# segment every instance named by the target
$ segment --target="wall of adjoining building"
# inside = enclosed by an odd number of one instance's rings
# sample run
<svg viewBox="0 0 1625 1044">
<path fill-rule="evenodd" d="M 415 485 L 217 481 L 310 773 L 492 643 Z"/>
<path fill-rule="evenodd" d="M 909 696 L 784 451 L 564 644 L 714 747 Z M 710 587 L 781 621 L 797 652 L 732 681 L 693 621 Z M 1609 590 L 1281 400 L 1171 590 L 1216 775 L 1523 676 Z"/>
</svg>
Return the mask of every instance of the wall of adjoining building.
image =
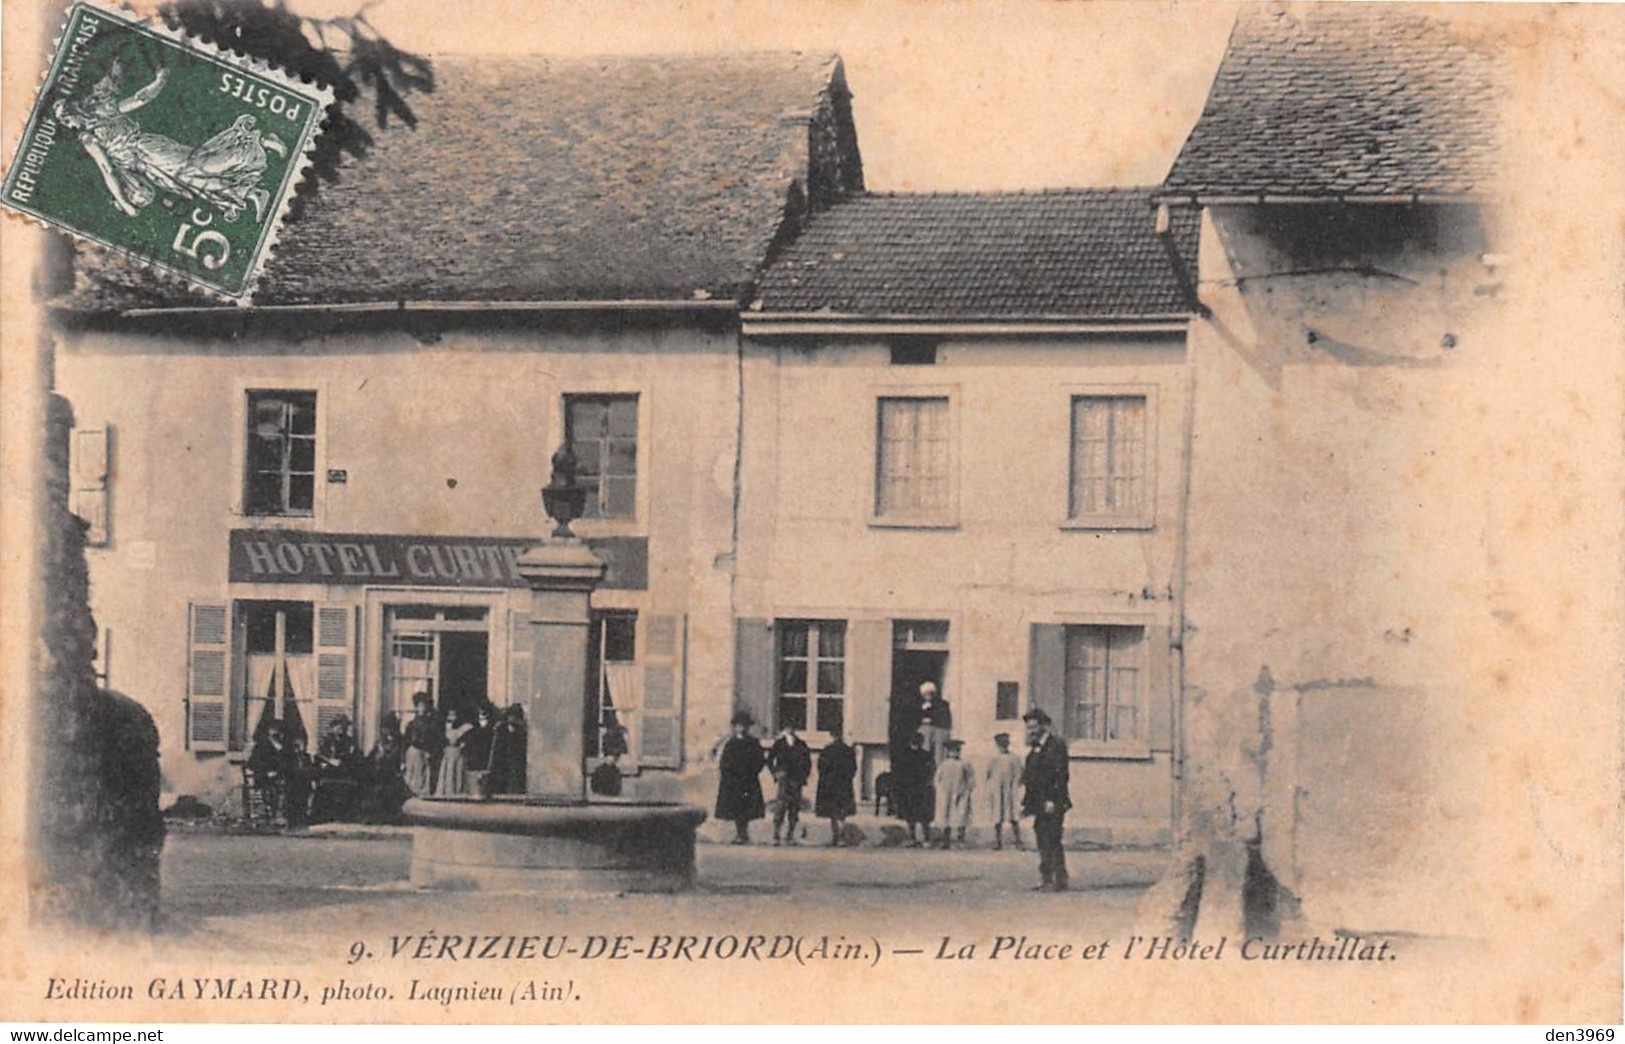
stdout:
<svg viewBox="0 0 1625 1044">
<path fill-rule="evenodd" d="M 1094 623 L 1144 626 L 1147 646 L 1144 743 L 1132 754 L 1073 746 L 1074 826 L 1097 842 L 1143 843 L 1167 840 L 1173 799 L 1175 694 L 1169 652 L 1184 475 L 1185 363 L 1183 334 L 943 338 L 932 365 L 894 365 L 885 339 L 746 340 L 740 553 L 736 606 L 742 629 L 740 655 L 773 662 L 773 621 L 818 618 L 847 622 L 848 737 L 867 748 L 869 776 L 885 768 L 885 702 L 891 694 L 894 626 L 901 620 L 942 620 L 949 624 L 944 690 L 968 758 L 979 765 L 994 752 L 993 733 L 1010 732 L 1018 755 L 1023 749 L 1020 713 L 1037 702 L 1058 710 L 1060 679 L 1034 676 L 1034 628 Z M 1067 519 L 1072 396 L 1084 394 L 1146 394 L 1153 402 L 1150 426 L 1152 508 L 1142 525 L 1123 528 L 1071 526 Z M 896 395 L 947 395 L 951 400 L 956 506 L 942 526 L 892 526 L 875 517 L 877 399 Z M 996 716 L 998 683 L 1020 687 L 1008 717 Z M 758 703 L 758 714 L 773 714 L 769 698 Z"/>
<path fill-rule="evenodd" d="M 1204 218 L 1200 289 L 1211 316 L 1193 326 L 1194 409 L 1184 670 L 1186 699 L 1187 829 L 1199 840 L 1257 841 L 1264 865 L 1283 889 L 1280 912 L 1319 925 L 1365 931 L 1429 927 L 1448 915 L 1451 888 L 1472 855 L 1460 826 L 1478 813 L 1460 761 L 1472 704 L 1486 697 L 1461 667 L 1457 644 L 1485 594 L 1480 548 L 1491 524 L 1480 498 L 1464 494 L 1456 469 L 1474 449 L 1451 422 L 1497 355 L 1495 237 L 1478 207 L 1330 206 L 1210 207 Z"/>
</svg>

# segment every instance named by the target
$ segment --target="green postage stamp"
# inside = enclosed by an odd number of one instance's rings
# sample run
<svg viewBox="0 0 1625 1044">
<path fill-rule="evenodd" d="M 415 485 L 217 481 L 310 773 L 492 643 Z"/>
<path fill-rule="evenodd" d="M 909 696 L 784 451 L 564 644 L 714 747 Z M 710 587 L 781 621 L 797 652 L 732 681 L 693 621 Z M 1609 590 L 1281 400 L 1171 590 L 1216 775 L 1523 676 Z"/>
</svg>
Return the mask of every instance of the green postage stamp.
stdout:
<svg viewBox="0 0 1625 1044">
<path fill-rule="evenodd" d="M 139 21 L 127 13 L 81 1 L 71 8 L 0 195 L 3 204 L 76 236 L 130 256 L 226 298 L 247 303 L 332 98 L 329 91 L 250 59 Z"/>
</svg>

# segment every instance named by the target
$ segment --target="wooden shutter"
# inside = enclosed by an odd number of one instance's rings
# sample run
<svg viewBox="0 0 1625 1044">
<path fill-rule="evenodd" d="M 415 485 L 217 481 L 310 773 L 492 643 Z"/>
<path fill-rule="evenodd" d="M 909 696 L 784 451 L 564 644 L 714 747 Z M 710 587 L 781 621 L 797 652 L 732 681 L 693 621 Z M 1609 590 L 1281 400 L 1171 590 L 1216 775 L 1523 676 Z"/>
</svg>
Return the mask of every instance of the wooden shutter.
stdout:
<svg viewBox="0 0 1625 1044">
<path fill-rule="evenodd" d="M 1173 701 L 1176 697 L 1177 689 L 1173 669 L 1173 651 L 1171 645 L 1171 629 L 1164 626 L 1148 626 L 1145 635 L 1145 664 L 1144 709 L 1146 728 L 1141 737 L 1154 749 L 1163 750 L 1171 749 L 1171 718 Z"/>
<path fill-rule="evenodd" d="M 190 749 L 199 752 L 226 751 L 228 738 L 228 688 L 231 634 L 229 605 L 221 603 L 190 603 L 189 607 L 188 630 L 187 736 Z"/>
<path fill-rule="evenodd" d="M 777 686 L 773 622 L 759 618 L 739 618 L 736 623 L 734 702 L 736 706 L 749 710 L 764 731 L 769 733 L 774 727 Z"/>
<path fill-rule="evenodd" d="M 311 745 L 313 751 L 333 720 L 342 715 L 354 717 L 354 690 L 356 623 L 356 608 L 349 605 L 334 604 L 317 606 L 316 633 L 317 675 L 316 688 L 316 712 Z"/>
<path fill-rule="evenodd" d="M 508 703 L 522 706 L 528 718 L 532 709 L 533 695 L 533 665 L 535 637 L 531 614 L 510 610 L 508 616 Z"/>
<path fill-rule="evenodd" d="M 681 767 L 683 751 L 684 659 L 686 641 L 686 617 L 682 615 L 648 614 L 640 617 L 643 644 L 642 661 L 644 680 L 637 743 L 640 764 L 645 767 Z"/>
<path fill-rule="evenodd" d="M 70 469 L 71 479 L 70 512 L 87 522 L 86 543 L 91 546 L 105 546 L 109 540 L 108 497 L 108 429 L 100 428 L 75 428 L 72 439 Z"/>
<path fill-rule="evenodd" d="M 890 712 L 891 678 L 891 623 L 886 620 L 853 620 L 848 626 L 847 665 L 848 688 L 847 702 L 848 742 L 883 745 L 888 741 Z"/>
<path fill-rule="evenodd" d="M 1056 733 L 1065 735 L 1065 627 L 1057 624 L 1032 624 L 1030 632 L 1029 683 L 1029 707 L 1041 708 L 1051 716 Z"/>
</svg>

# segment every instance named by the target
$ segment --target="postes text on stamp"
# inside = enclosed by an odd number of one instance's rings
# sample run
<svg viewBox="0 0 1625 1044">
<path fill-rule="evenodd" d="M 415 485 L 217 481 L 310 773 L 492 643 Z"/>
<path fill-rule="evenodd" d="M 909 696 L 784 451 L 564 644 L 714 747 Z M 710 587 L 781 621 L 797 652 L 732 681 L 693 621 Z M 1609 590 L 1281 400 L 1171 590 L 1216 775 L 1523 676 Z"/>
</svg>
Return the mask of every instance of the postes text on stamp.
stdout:
<svg viewBox="0 0 1625 1044">
<path fill-rule="evenodd" d="M 243 57 L 139 21 L 126 13 L 81 1 L 72 7 L 0 193 L 0 202 L 66 232 L 130 256 L 226 298 L 246 303 L 273 245 L 284 210 L 299 181 L 332 96 L 328 90 Z"/>
</svg>

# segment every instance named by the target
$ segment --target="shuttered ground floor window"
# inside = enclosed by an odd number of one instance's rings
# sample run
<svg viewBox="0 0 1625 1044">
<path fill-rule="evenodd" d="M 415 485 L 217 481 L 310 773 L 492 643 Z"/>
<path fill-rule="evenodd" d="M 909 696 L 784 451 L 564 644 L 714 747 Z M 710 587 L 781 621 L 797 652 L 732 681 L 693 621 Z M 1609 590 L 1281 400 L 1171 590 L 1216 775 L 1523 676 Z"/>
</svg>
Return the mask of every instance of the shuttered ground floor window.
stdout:
<svg viewBox="0 0 1625 1044">
<path fill-rule="evenodd" d="M 1142 623 L 1127 619 L 1081 623 L 1033 623 L 1030 628 L 1028 706 L 1044 709 L 1055 723 L 1057 733 L 1068 739 L 1073 756 L 1140 759 L 1151 758 L 1154 750 L 1170 750 L 1171 641 L 1168 627 L 1150 618 Z"/>
<path fill-rule="evenodd" d="M 681 767 L 684 758 L 685 662 L 687 639 L 686 617 L 682 614 L 639 613 L 628 610 L 596 612 L 591 620 L 584 711 L 587 727 L 585 749 L 587 759 L 614 758 L 624 771 Z"/>
<path fill-rule="evenodd" d="M 623 765 L 635 764 L 635 753 L 638 748 L 638 712 L 641 702 L 642 681 L 638 671 L 636 633 L 638 616 L 633 612 L 596 613 L 591 623 L 588 659 L 588 694 L 586 756 L 619 759 Z"/>
<path fill-rule="evenodd" d="M 188 615 L 188 682 L 186 698 L 187 739 L 190 749 L 201 752 L 248 749 L 263 721 L 280 720 L 311 747 L 340 714 L 354 719 L 356 608 L 350 605 L 290 601 L 241 599 L 232 602 L 191 604 Z"/>
<path fill-rule="evenodd" d="M 1065 734 L 1068 739 L 1103 742 L 1142 740 L 1141 724 L 1145 673 L 1145 628 L 1133 626 L 1079 625 L 1065 628 Z"/>
<path fill-rule="evenodd" d="M 846 623 L 842 621 L 785 620 L 778 623 L 779 668 L 776 722 L 779 728 L 793 727 L 799 731 L 833 734 L 845 732 L 846 666 Z"/>
</svg>

